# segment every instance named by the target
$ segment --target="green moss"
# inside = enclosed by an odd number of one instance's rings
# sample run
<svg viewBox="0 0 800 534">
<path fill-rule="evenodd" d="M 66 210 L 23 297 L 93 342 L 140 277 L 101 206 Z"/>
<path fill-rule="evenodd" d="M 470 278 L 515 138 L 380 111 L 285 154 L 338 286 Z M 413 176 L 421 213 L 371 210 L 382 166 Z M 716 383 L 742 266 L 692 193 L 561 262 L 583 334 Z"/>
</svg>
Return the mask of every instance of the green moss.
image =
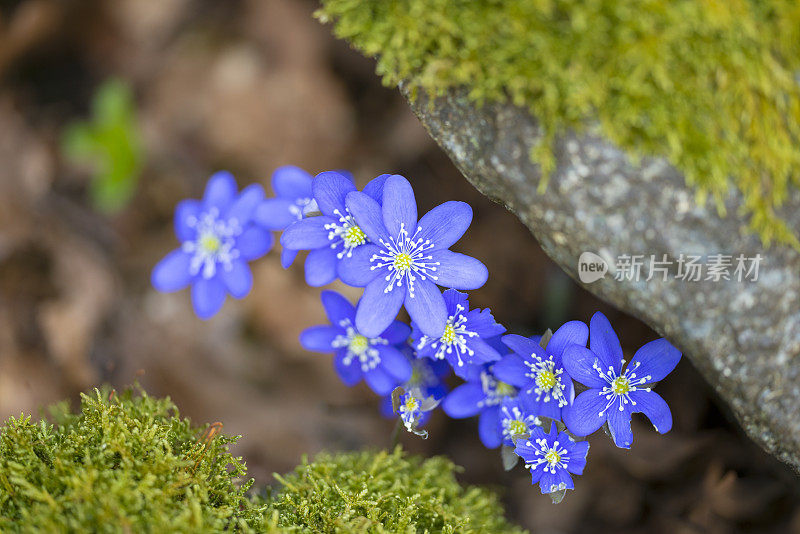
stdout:
<svg viewBox="0 0 800 534">
<path fill-rule="evenodd" d="M 105 390 L 82 396 L 81 413 L 71 415 L 65 402 L 50 411 L 54 422 L 32 422 L 28 415 L 9 419 L 0 430 L 0 532 L 268 532 L 370 532 L 522 532 L 507 524 L 494 494 L 479 488 L 463 488 L 454 480 L 454 465 L 442 457 L 428 460 L 405 456 L 399 449 L 392 453 L 356 453 L 320 456 L 313 464 L 306 461 L 292 474 L 277 478 L 283 486 L 256 497 L 246 494 L 254 481 L 241 482 L 247 471 L 243 460 L 231 456 L 227 447 L 238 439 L 218 432 L 217 425 L 195 428 L 188 419 L 181 419 L 173 402 L 129 391 L 119 395 Z"/>
<path fill-rule="evenodd" d="M 253 504 L 244 496 L 252 481 L 238 485 L 237 478 L 246 475 L 245 463 L 227 453 L 227 448 L 236 438 L 220 435 L 206 440 L 202 429 L 193 428 L 188 419 L 181 419 L 170 399 L 155 399 L 143 394 L 136 396 L 130 391 L 109 400 L 109 392 L 96 391 L 93 395 L 82 395 L 81 414 L 68 414 L 64 405 L 53 411 L 54 425 L 43 421 L 34 424 L 28 415 L 10 419 L 0 431 L 0 531 L 5 532 L 193 532 L 215 531 L 258 524 L 264 508 Z"/>
<path fill-rule="evenodd" d="M 272 500 L 270 507 L 280 514 L 280 526 L 296 526 L 302 531 L 329 533 L 363 532 L 368 533 L 471 533 L 488 532 L 500 534 L 524 532 L 503 519 L 503 510 L 494 494 L 482 488 L 460 486 L 454 477 L 455 467 L 447 458 L 437 457 L 426 460 L 404 455 L 398 447 L 394 452 L 368 452 L 318 456 L 312 464 L 305 460 L 293 473 L 284 477 L 276 476 L 284 487 Z"/>
<path fill-rule="evenodd" d="M 795 77 L 800 70 L 800 3 L 793 0 L 487 0 L 324 0 L 318 15 L 323 21 L 335 19 L 335 32 L 368 55 L 378 55 L 377 71 L 390 86 L 404 79 L 413 90 L 423 89 L 435 95 L 455 86 L 467 86 L 474 101 L 508 101 L 527 106 L 542 123 L 549 141 L 569 127 L 581 131 L 589 120 L 596 120 L 605 135 L 635 156 L 664 155 L 685 174 L 687 182 L 697 188 L 699 201 L 710 195 L 721 211 L 730 182 L 745 194 L 741 211 L 749 217 L 749 225 L 767 245 L 773 240 L 800 248 L 800 240 L 774 210 L 785 200 L 790 186 L 800 184 L 800 86 Z M 546 177 L 555 164 L 549 142 L 542 143 L 535 153 Z"/>
</svg>

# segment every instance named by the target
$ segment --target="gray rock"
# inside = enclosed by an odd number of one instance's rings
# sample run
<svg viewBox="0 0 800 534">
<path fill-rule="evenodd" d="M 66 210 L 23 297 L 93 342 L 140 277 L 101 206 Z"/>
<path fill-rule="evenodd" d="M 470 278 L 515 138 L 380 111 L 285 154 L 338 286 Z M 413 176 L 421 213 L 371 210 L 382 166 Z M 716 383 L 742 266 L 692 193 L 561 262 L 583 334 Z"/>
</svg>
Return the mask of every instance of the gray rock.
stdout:
<svg viewBox="0 0 800 534">
<path fill-rule="evenodd" d="M 596 282 L 581 285 L 601 298 L 638 317 L 679 347 L 727 402 L 750 437 L 770 453 L 800 471 L 800 254 L 788 247 L 774 246 L 765 250 L 758 238 L 742 231 L 746 220 L 736 213 L 742 197 L 732 192 L 727 201 L 728 217 L 721 217 L 712 203 L 699 207 L 680 173 L 663 159 L 652 158 L 633 163 L 623 152 L 597 134 L 567 135 L 556 141 L 557 167 L 544 194 L 536 193 L 541 171 L 528 154 L 542 136 L 536 120 L 525 110 L 508 104 L 472 105 L 462 92 L 454 91 L 432 101 L 421 93 L 410 105 L 433 137 L 477 189 L 514 212 L 536 237 L 545 251 L 571 276 L 578 281 L 578 257 L 587 250 L 606 258 L 612 271 Z M 640 280 L 617 280 L 613 272 L 616 259 L 623 254 L 644 256 Z M 676 279 L 679 255 L 701 255 L 702 280 L 693 282 Z M 737 281 L 735 274 L 737 256 L 761 257 L 757 280 Z M 714 254 L 731 255 L 730 280 L 705 280 Z M 792 227 L 800 232 L 800 192 L 795 190 L 781 212 Z M 659 272 L 647 282 L 652 255 L 660 261 L 665 253 L 672 262 L 665 281 Z"/>
</svg>

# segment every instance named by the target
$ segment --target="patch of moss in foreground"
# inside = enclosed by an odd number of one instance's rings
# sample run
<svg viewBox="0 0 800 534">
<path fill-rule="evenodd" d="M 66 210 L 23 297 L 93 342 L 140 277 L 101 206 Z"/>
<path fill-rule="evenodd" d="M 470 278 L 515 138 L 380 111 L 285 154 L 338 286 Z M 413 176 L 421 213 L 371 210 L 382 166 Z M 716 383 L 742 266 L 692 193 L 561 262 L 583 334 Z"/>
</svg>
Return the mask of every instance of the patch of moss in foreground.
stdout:
<svg viewBox="0 0 800 534">
<path fill-rule="evenodd" d="M 342 532 L 386 533 L 393 532 L 522 532 L 506 522 L 496 496 L 483 488 L 461 487 L 454 478 L 455 465 L 443 458 L 424 459 L 404 455 L 398 448 L 395 452 L 324 454 L 312 462 L 305 461 L 292 474 L 276 477 L 282 486 L 267 491 L 266 496 L 247 494 L 254 481 L 241 481 L 247 472 L 243 461 L 230 455 L 227 447 L 238 439 L 216 432 L 216 426 L 193 427 L 169 399 L 155 399 L 142 392 L 116 393 L 96 390 L 92 395 L 83 395 L 80 414 L 70 414 L 65 402 L 51 409 L 53 424 L 24 416 L 9 419 L 0 429 L 0 532 Z"/>
<path fill-rule="evenodd" d="M 640 0 L 324 0 L 318 18 L 335 23 L 335 32 L 366 54 L 378 57 L 377 70 L 388 86 L 405 81 L 410 88 L 437 95 L 452 87 L 467 86 L 474 101 L 508 101 L 527 107 L 540 120 L 548 138 L 534 151 L 546 177 L 555 164 L 550 141 L 568 128 L 580 130 L 597 120 L 604 135 L 636 157 L 647 155 L 665 156 L 685 174 L 688 184 L 696 186 L 700 200 L 711 194 L 721 212 L 730 181 L 744 194 L 743 212 L 749 216 L 749 225 L 767 245 L 774 240 L 800 248 L 797 234 L 776 213 L 792 185 L 800 185 L 800 85 L 796 77 L 800 69 L 800 3 L 795 0 Z"/>
</svg>

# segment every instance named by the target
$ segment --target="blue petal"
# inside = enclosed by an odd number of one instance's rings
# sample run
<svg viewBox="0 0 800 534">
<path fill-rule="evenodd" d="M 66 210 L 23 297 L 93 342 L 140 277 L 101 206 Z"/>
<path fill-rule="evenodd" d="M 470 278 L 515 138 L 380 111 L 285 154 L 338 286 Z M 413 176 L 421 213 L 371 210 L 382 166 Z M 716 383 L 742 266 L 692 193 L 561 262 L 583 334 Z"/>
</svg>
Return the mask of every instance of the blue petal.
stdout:
<svg viewBox="0 0 800 534">
<path fill-rule="evenodd" d="M 240 227 L 245 227 L 250 221 L 256 209 L 263 200 L 265 196 L 264 191 L 262 186 L 258 184 L 251 184 L 242 191 L 227 211 L 226 219 L 231 220 L 235 220 L 239 223 Z"/>
<path fill-rule="evenodd" d="M 190 272 L 190 266 L 192 255 L 178 249 L 171 252 L 158 263 L 153 269 L 151 276 L 151 282 L 154 288 L 161 292 L 171 292 L 180 290 L 188 286 L 192 279 Z"/>
<path fill-rule="evenodd" d="M 444 301 L 440 291 L 434 283 L 429 280 L 417 279 L 414 283 L 414 291 L 413 295 L 407 292 L 408 288 L 397 287 L 392 291 L 406 291 L 405 307 L 411 318 L 426 335 L 433 337 L 440 335 L 444 330 L 448 315 Z M 378 279 L 379 282 L 386 283 L 383 279 Z"/>
<path fill-rule="evenodd" d="M 329 231 L 324 226 L 336 222 L 332 218 L 324 216 L 316 216 L 297 221 L 289 226 L 283 233 L 281 237 L 280 242 L 283 247 L 295 250 L 310 250 L 330 246 Z"/>
<path fill-rule="evenodd" d="M 543 464 L 540 464 L 536 467 L 531 468 L 531 477 L 532 485 L 539 483 L 544 473 Z"/>
<path fill-rule="evenodd" d="M 346 255 L 340 260 L 338 267 L 338 277 L 346 284 L 355 287 L 364 287 L 376 278 L 381 273 L 377 270 L 371 269 L 372 262 L 369 259 L 380 250 L 376 245 L 369 243 L 354 248 L 350 256 Z"/>
<path fill-rule="evenodd" d="M 411 328 L 406 324 L 400 321 L 394 321 L 381 335 L 380 337 L 386 340 L 391 345 L 397 345 L 405 342 L 408 338 L 411 332 Z"/>
<path fill-rule="evenodd" d="M 466 338 L 467 346 L 474 351 L 474 355 L 472 357 L 472 363 L 481 364 L 499 360 L 501 359 L 501 354 L 479 337 Z"/>
<path fill-rule="evenodd" d="M 548 417 L 552 419 L 560 420 L 562 416 L 562 409 L 559 407 L 558 402 L 554 397 L 550 396 L 546 402 L 544 395 L 537 399 L 538 395 L 533 391 L 529 393 L 523 388 L 519 394 L 520 399 L 527 412 L 535 416 Z M 533 383 L 530 383 L 530 387 L 535 387 Z"/>
<path fill-rule="evenodd" d="M 514 452 L 519 456 L 527 463 L 534 463 L 537 457 L 536 450 L 539 450 L 533 447 L 532 444 L 535 440 L 540 439 L 546 435 L 542 433 L 540 437 L 536 430 L 541 430 L 538 426 L 532 430 L 532 435 L 526 440 L 518 440 Z M 531 445 L 527 444 L 531 442 Z"/>
<path fill-rule="evenodd" d="M 604 410 L 607 403 L 605 396 L 602 395 L 600 389 L 590 389 L 578 395 L 572 404 L 566 407 L 562 411 L 562 418 L 569 431 L 578 436 L 586 436 L 598 430 L 607 421 L 607 414 L 600 415 L 600 412 Z"/>
<path fill-rule="evenodd" d="M 566 469 L 570 472 L 577 475 L 582 475 L 586 464 L 586 459 L 589 448 L 589 442 L 585 441 L 571 442 L 564 433 L 565 438 L 559 437 L 559 442 L 563 444 L 568 451 L 569 459 L 567 463 Z"/>
<path fill-rule="evenodd" d="M 459 386 L 454 389 L 447 395 L 442 403 L 443 410 L 450 418 L 459 419 L 471 417 L 479 413 L 481 409 L 480 403 L 485 400 L 486 396 L 480 383 L 473 382 L 469 382 Z"/>
<path fill-rule="evenodd" d="M 622 365 L 623 353 L 617 336 L 605 315 L 600 312 L 596 312 L 591 319 L 590 324 L 590 348 L 600 360 L 602 369 L 613 368 L 618 376 Z"/>
<path fill-rule="evenodd" d="M 356 183 L 353 175 L 350 171 L 343 169 L 337 169 L 332 172 L 335 172 L 341 175 L 346 178 L 346 179 L 352 183 Z"/>
<path fill-rule="evenodd" d="M 295 204 L 292 200 L 281 198 L 268 198 L 261 202 L 257 207 L 253 215 L 253 220 L 256 224 L 260 225 L 269 230 L 283 230 L 295 221 L 299 220 L 297 215 L 293 214 L 290 210 Z"/>
<path fill-rule="evenodd" d="M 380 204 L 383 198 L 383 190 L 386 179 L 392 175 L 388 174 L 381 174 L 369 182 L 363 189 L 363 193 L 368 195 Z"/>
<path fill-rule="evenodd" d="M 296 258 L 298 254 L 298 251 L 285 248 L 283 248 L 281 252 L 281 264 L 284 269 L 288 268 L 293 262 Z"/>
<path fill-rule="evenodd" d="M 628 366 L 629 371 L 635 369 L 636 377 L 640 378 L 646 376 L 650 377 L 647 382 L 658 382 L 667 376 L 677 365 L 681 357 L 681 352 L 665 339 L 662 338 L 649 342 L 640 348 L 635 354 Z M 636 367 L 637 362 L 641 365 Z"/>
<path fill-rule="evenodd" d="M 196 229 L 189 225 L 189 221 L 192 217 L 195 221 L 200 217 L 202 209 L 202 204 L 199 200 L 189 199 L 178 203 L 175 210 L 174 222 L 174 226 L 176 237 L 181 241 L 193 241 L 196 237 Z"/>
<path fill-rule="evenodd" d="M 226 289 L 224 284 L 219 277 L 214 277 L 209 279 L 201 278 L 197 279 L 192 286 L 191 295 L 194 309 L 198 317 L 202 319 L 208 319 L 218 312 L 225 300 L 226 296 Z"/>
<path fill-rule="evenodd" d="M 220 214 L 226 213 L 228 207 L 232 204 L 236 197 L 237 193 L 237 186 L 232 174 L 226 171 L 221 171 L 212 175 L 207 184 L 204 195 L 203 200 L 204 211 L 216 206 Z"/>
<path fill-rule="evenodd" d="M 354 386 L 361 381 L 363 377 L 363 373 L 359 362 L 351 360 L 349 365 L 345 365 L 344 360 L 347 355 L 347 351 L 342 349 L 337 351 L 334 357 L 334 368 L 340 378 L 344 384 L 350 387 Z"/>
<path fill-rule="evenodd" d="M 643 413 L 649 419 L 659 433 L 663 434 L 670 431 L 672 427 L 672 416 L 669 407 L 662 397 L 658 393 L 651 391 L 637 390 L 630 393 L 630 397 L 636 404 L 633 411 Z"/>
<path fill-rule="evenodd" d="M 476 333 L 482 338 L 486 339 L 499 336 L 506 332 L 506 328 L 496 322 L 489 308 L 481 310 L 479 309 L 471 310 L 467 315 L 467 329 Z"/>
<path fill-rule="evenodd" d="M 575 344 L 585 347 L 589 336 L 589 329 L 587 325 L 581 321 L 568 321 L 557 329 L 548 343 L 546 349 L 549 354 L 561 356 L 568 345 Z"/>
<path fill-rule="evenodd" d="M 245 261 L 241 260 L 234 260 L 231 265 L 231 269 L 221 269 L 220 275 L 229 293 L 235 298 L 240 299 L 247 295 L 251 289 L 253 284 L 253 278 L 251 270 Z"/>
<path fill-rule="evenodd" d="M 337 172 L 329 172 L 320 173 L 314 180 L 312 187 L 313 193 L 321 212 L 325 215 L 337 218 L 344 215 L 346 210 L 345 199 L 348 193 L 356 190 L 355 185 L 344 176 Z"/>
<path fill-rule="evenodd" d="M 633 440 L 633 436 L 631 428 L 631 413 L 630 404 L 622 404 L 623 409 L 619 410 L 618 402 L 608 410 L 608 427 L 613 440 L 617 447 L 629 449 Z"/>
<path fill-rule="evenodd" d="M 391 396 L 384 396 L 379 403 L 379 411 L 382 416 L 386 418 L 393 418 L 395 415 L 393 411 Z"/>
<path fill-rule="evenodd" d="M 493 406 L 483 411 L 479 418 L 479 436 L 481 441 L 485 447 L 492 449 L 499 447 L 502 442 L 502 431 L 500 425 L 500 411 L 499 406 Z"/>
<path fill-rule="evenodd" d="M 272 176 L 272 187 L 276 194 L 280 197 L 293 200 L 312 197 L 312 176 L 305 171 L 295 166 L 284 166 L 276 169 Z"/>
<path fill-rule="evenodd" d="M 472 209 L 468 204 L 458 201 L 448 201 L 434 208 L 422 217 L 417 225 L 422 229 L 419 237 L 424 240 L 429 239 L 437 249 L 448 249 L 460 239 L 469 227 L 472 220 Z"/>
<path fill-rule="evenodd" d="M 571 477 L 565 468 L 557 468 L 554 474 L 548 471 L 543 470 L 543 473 L 539 481 L 540 489 L 543 494 L 547 494 L 564 489 L 574 489 L 574 484 Z"/>
<path fill-rule="evenodd" d="M 481 380 L 481 373 L 487 370 L 487 365 L 465 364 L 460 370 L 459 376 L 463 378 L 467 381 L 477 381 Z M 440 361 L 444 363 L 451 367 L 448 361 L 442 360 Z M 491 373 L 491 369 L 489 372 Z"/>
<path fill-rule="evenodd" d="M 412 368 L 411 364 L 407 358 L 395 347 L 383 345 L 377 345 L 376 347 L 380 355 L 381 361 L 381 366 L 386 373 L 392 377 L 397 384 L 403 383 L 407 381 L 411 378 Z"/>
<path fill-rule="evenodd" d="M 323 325 L 306 328 L 300 335 L 300 344 L 308 350 L 325 353 L 333 352 L 335 349 L 332 345 L 335 338 L 343 333 L 341 329 L 333 326 Z"/>
<path fill-rule="evenodd" d="M 548 358 L 548 356 L 543 348 L 537 343 L 529 339 L 519 335 L 514 334 L 510 334 L 502 337 L 502 341 L 510 350 L 526 359 L 532 359 L 531 357 L 534 353 L 538 358 L 543 360 Z"/>
<path fill-rule="evenodd" d="M 417 222 L 417 207 L 413 190 L 408 180 L 399 175 L 390 175 L 385 182 L 383 192 L 382 213 L 384 225 L 389 234 L 394 237 L 398 236 L 402 226 L 411 235 L 415 233 Z"/>
<path fill-rule="evenodd" d="M 462 314 L 466 315 L 466 313 L 469 308 L 468 295 L 454 289 L 446 289 L 443 293 L 448 315 L 455 315 L 459 305 L 463 307 Z"/>
<path fill-rule="evenodd" d="M 435 270 L 436 283 L 442 287 L 466 290 L 476 289 L 484 285 L 488 278 L 488 270 L 482 262 L 472 257 L 447 250 L 433 250 L 431 261 L 440 263 Z"/>
<path fill-rule="evenodd" d="M 366 372 L 364 375 L 365 380 L 371 389 L 378 395 L 386 395 L 392 392 L 395 387 L 397 387 L 398 383 L 395 379 L 380 367 L 377 367 Z"/>
<path fill-rule="evenodd" d="M 335 280 L 337 272 L 337 261 L 336 250 L 327 247 L 324 247 L 309 251 L 305 263 L 305 280 L 308 285 L 314 287 L 320 287 L 328 284 Z"/>
<path fill-rule="evenodd" d="M 241 258 L 248 261 L 256 259 L 267 253 L 272 247 L 274 240 L 273 234 L 263 228 L 256 226 L 249 226 L 236 240 L 236 247 L 240 254 Z"/>
<path fill-rule="evenodd" d="M 577 345 L 573 345 L 565 348 L 562 359 L 562 364 L 568 375 L 573 379 L 591 388 L 602 388 L 608 384 L 593 367 L 594 362 L 598 360 L 597 356 L 591 351 L 585 347 Z"/>
<path fill-rule="evenodd" d="M 386 281 L 380 277 L 367 285 L 356 311 L 356 329 L 362 334 L 368 337 L 378 337 L 396 318 L 405 297 L 405 288 L 396 288 L 385 294 Z"/>
<path fill-rule="evenodd" d="M 356 191 L 348 194 L 346 198 L 346 206 L 359 226 L 373 243 L 389 242 L 389 237 L 383 222 L 381 207 L 376 201 L 369 196 L 361 192 Z"/>
<path fill-rule="evenodd" d="M 531 379 L 525 375 L 531 370 L 525 364 L 522 358 L 514 354 L 505 356 L 493 366 L 493 374 L 501 381 L 519 388 L 528 384 Z"/>
<path fill-rule="evenodd" d="M 352 323 L 355 317 L 355 308 L 344 296 L 334 291 L 326 290 L 321 292 L 321 300 L 327 316 L 332 325 L 340 326 L 341 321 L 348 320 Z"/>
</svg>

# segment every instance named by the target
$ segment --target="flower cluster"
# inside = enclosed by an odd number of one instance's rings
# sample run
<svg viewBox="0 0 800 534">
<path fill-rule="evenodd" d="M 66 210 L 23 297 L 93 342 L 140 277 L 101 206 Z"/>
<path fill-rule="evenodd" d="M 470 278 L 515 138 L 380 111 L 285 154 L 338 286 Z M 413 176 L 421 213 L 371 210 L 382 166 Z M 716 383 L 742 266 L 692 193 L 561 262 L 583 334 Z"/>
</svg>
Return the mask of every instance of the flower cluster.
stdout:
<svg viewBox="0 0 800 534">
<path fill-rule="evenodd" d="M 672 416 L 665 400 L 651 389 L 675 368 L 682 354 L 664 338 L 646 343 L 627 365 L 617 336 L 604 314 L 596 312 L 588 324 L 570 320 L 552 333 L 530 338 L 506 332 L 488 309 L 471 309 L 466 290 L 481 288 L 489 276 L 486 267 L 475 258 L 449 250 L 467 230 L 472 220 L 471 206 L 459 201 L 444 202 L 419 218 L 412 185 L 401 175 L 380 174 L 359 191 L 348 173 L 340 171 L 323 172 L 315 177 L 296 167 L 282 167 L 273 173 L 274 198 L 266 198 L 262 187 L 253 184 L 239 193 L 230 173 L 217 173 L 210 179 L 203 199 L 182 201 L 175 211 L 175 232 L 182 245 L 153 268 L 152 283 L 159 291 L 175 291 L 190 285 L 193 305 L 199 318 L 210 318 L 221 308 L 227 294 L 242 299 L 253 285 L 247 262 L 266 254 L 273 245 L 272 231 L 281 231 L 282 265 L 288 269 L 300 251 L 306 251 L 305 276 L 309 286 L 324 286 L 337 279 L 364 292 L 355 305 L 335 291 L 322 291 L 321 300 L 330 324 L 307 328 L 299 338 L 305 349 L 334 355 L 333 368 L 348 387 L 363 381 L 382 398 L 381 413 L 399 417 L 399 424 L 417 435 L 428 436 L 421 428 L 438 405 L 451 419 L 478 417 L 478 436 L 486 448 L 500 448 L 508 469 L 521 457 L 535 484 L 557 502 L 574 484 L 571 476 L 583 474 L 590 443 L 581 439 L 605 426 L 617 447 L 628 448 L 632 445 L 631 414 L 643 413 L 660 434 L 671 430 Z M 464 381 L 449 392 L 446 382 L 451 370 Z M 412 319 L 409 325 L 397 319 L 402 307 Z"/>
</svg>

